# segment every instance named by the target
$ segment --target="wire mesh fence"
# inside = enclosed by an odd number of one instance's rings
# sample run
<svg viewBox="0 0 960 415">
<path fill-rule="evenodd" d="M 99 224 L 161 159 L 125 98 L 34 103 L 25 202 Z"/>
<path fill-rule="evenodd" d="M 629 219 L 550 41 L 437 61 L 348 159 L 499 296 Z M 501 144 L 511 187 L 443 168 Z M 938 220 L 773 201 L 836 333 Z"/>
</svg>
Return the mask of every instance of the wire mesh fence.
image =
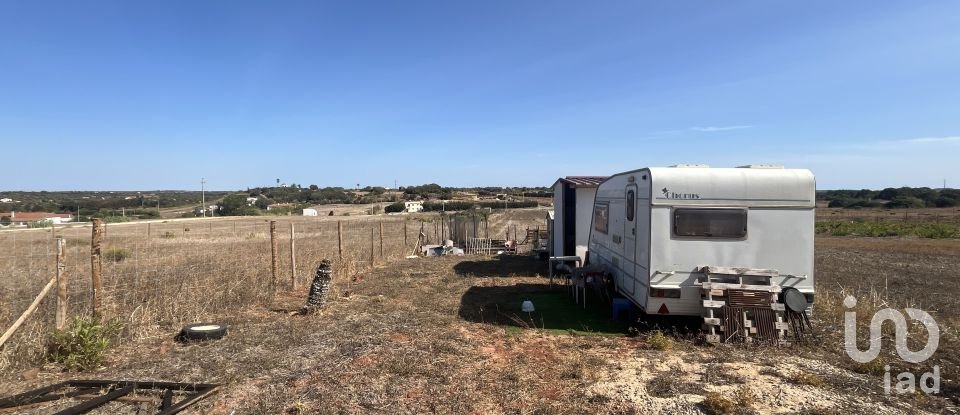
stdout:
<svg viewBox="0 0 960 415">
<path fill-rule="evenodd" d="M 145 336 L 215 315 L 221 315 L 248 305 L 268 301 L 276 290 L 288 290 L 295 284 L 305 286 L 313 268 L 323 258 L 334 259 L 345 272 L 356 272 L 375 263 L 398 257 L 405 251 L 402 221 L 375 222 L 365 221 L 296 223 L 294 237 L 296 256 L 291 256 L 290 221 L 280 220 L 274 238 L 279 248 L 274 258 L 269 221 L 241 220 L 122 224 L 105 225 L 101 247 L 102 280 L 97 311 L 93 304 L 91 227 L 5 232 L 0 235 L 0 276 L 0 326 L 9 327 L 57 273 L 56 238 L 64 238 L 63 276 L 66 280 L 66 306 L 69 317 L 90 316 L 95 311 L 105 319 L 122 319 L 130 337 Z M 43 343 L 54 326 L 57 303 L 56 295 L 47 295 L 33 314 L 0 353 L 0 368 L 36 360 L 43 352 Z M 277 264 L 278 274 L 273 273 L 274 260 Z"/>
<path fill-rule="evenodd" d="M 63 238 L 64 248 L 60 265 L 65 283 L 65 302 L 68 318 L 89 317 L 96 312 L 105 319 L 119 319 L 125 324 L 127 337 L 147 337 L 167 332 L 188 323 L 228 314 L 253 304 L 267 304 L 277 291 L 306 290 L 320 261 L 330 258 L 339 282 L 333 291 L 349 289 L 354 276 L 376 266 L 414 254 L 417 243 L 439 243 L 450 234 L 443 219 L 435 214 L 416 217 L 346 218 L 339 220 L 323 220 L 295 217 L 270 219 L 258 218 L 221 218 L 191 221 L 162 221 L 104 225 L 99 261 L 102 273 L 98 304 L 94 304 L 92 278 L 93 249 L 91 225 L 0 232 L 0 327 L 6 329 L 26 310 L 47 283 L 57 275 L 57 238 Z M 56 324 L 58 290 L 56 285 L 0 352 L 0 370 L 36 361 L 44 354 L 44 344 Z M 505 234 L 519 222 L 499 220 L 497 232 Z M 276 222 L 271 233 L 271 220 Z"/>
</svg>

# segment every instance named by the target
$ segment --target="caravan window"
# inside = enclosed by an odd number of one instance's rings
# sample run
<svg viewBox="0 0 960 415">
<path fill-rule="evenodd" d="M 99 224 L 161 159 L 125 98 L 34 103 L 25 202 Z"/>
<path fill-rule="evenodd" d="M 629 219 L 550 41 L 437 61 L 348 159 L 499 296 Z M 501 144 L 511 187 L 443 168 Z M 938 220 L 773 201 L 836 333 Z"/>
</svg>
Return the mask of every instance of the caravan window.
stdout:
<svg viewBox="0 0 960 415">
<path fill-rule="evenodd" d="M 674 211 L 674 235 L 684 237 L 727 238 L 736 239 L 745 237 L 747 230 L 747 211 L 743 209 L 711 209 L 679 208 Z"/>
<path fill-rule="evenodd" d="M 609 208 L 609 203 L 599 203 L 595 205 L 593 222 L 595 230 L 604 234 L 608 234 Z"/>
<path fill-rule="evenodd" d="M 633 221 L 635 216 L 635 191 L 631 189 L 627 191 L 626 196 L 626 217 L 627 221 Z"/>
</svg>

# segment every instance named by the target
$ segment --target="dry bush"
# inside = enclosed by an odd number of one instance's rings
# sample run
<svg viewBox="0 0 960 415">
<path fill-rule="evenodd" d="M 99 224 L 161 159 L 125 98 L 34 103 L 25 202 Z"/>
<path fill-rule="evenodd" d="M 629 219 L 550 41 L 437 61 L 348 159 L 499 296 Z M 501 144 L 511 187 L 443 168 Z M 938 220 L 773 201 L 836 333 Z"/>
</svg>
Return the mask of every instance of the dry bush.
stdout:
<svg viewBox="0 0 960 415">
<path fill-rule="evenodd" d="M 120 262 L 130 257 L 131 255 L 130 251 L 124 248 L 115 247 L 111 247 L 103 252 L 103 258 L 108 261 L 116 262 Z"/>
<path fill-rule="evenodd" d="M 704 395 L 704 399 L 701 404 L 708 413 L 711 414 L 720 415 L 733 414 L 737 408 L 737 404 L 732 400 L 725 397 L 721 394 L 716 392 L 709 392 Z"/>
<path fill-rule="evenodd" d="M 757 402 L 758 397 L 755 392 L 746 385 L 741 385 L 743 386 L 738 387 L 735 393 L 735 397 L 737 403 L 741 409 L 752 409 Z"/>
<path fill-rule="evenodd" d="M 677 379 L 677 374 L 681 372 L 679 370 L 659 373 L 646 383 L 646 391 L 652 396 L 662 398 L 674 397 L 683 394 L 699 394 L 703 393 L 703 385 L 699 383 L 684 382 Z"/>
<path fill-rule="evenodd" d="M 803 371 L 799 371 L 794 374 L 789 379 L 792 383 L 820 388 L 826 385 L 826 382 L 818 375 L 814 373 Z"/>
</svg>

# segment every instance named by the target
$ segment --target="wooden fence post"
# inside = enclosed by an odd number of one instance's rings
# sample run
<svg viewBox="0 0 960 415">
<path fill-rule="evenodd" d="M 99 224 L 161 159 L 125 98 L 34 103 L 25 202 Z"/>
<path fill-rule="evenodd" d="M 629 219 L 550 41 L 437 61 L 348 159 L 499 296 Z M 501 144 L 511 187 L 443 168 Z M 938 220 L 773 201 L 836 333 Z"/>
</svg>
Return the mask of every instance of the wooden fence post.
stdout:
<svg viewBox="0 0 960 415">
<path fill-rule="evenodd" d="M 66 323 L 68 307 L 67 288 L 67 275 L 65 272 L 65 241 L 62 236 L 57 238 L 57 249 L 56 247 L 57 256 L 56 260 L 57 298 L 55 325 L 56 329 L 63 329 Z"/>
<path fill-rule="evenodd" d="M 148 239 L 151 235 L 151 223 L 148 223 L 147 226 L 147 233 Z"/>
<path fill-rule="evenodd" d="M 404 218 L 403 225 L 403 238 L 404 236 L 403 248 L 402 252 L 406 253 L 405 252 L 406 246 L 408 245 L 407 226 L 407 222 L 409 222 L 405 219 Z"/>
<path fill-rule="evenodd" d="M 338 220 L 338 256 L 341 261 L 343 260 L 343 231 L 342 222 Z"/>
<path fill-rule="evenodd" d="M 372 226 L 370 229 L 370 263 L 371 267 L 375 266 L 375 259 L 374 238 L 374 229 Z"/>
<path fill-rule="evenodd" d="M 102 219 L 96 218 L 92 220 L 91 258 L 91 272 L 92 294 L 92 312 L 95 319 L 101 318 L 102 308 L 102 245 L 105 228 Z"/>
<path fill-rule="evenodd" d="M 13 323 L 11 327 L 6 330 L 0 338 L 0 348 L 8 340 L 9 340 L 16 331 L 37 308 L 43 299 L 51 289 L 56 282 L 56 278 L 51 278 L 39 294 L 17 320 Z"/>
<path fill-rule="evenodd" d="M 379 221 L 379 232 L 380 252 L 380 257 L 383 258 L 383 223 Z"/>
<path fill-rule="evenodd" d="M 291 273 L 291 286 L 295 291 L 298 287 L 298 281 L 296 275 L 296 260 L 295 237 L 295 226 L 292 221 L 290 224 L 290 251 Z"/>
<path fill-rule="evenodd" d="M 272 274 L 271 287 L 274 293 L 278 290 L 279 271 L 278 266 L 278 252 L 279 248 L 278 244 L 276 226 L 277 228 L 277 222 L 272 219 L 269 223 L 271 246 L 271 256 Z"/>
</svg>

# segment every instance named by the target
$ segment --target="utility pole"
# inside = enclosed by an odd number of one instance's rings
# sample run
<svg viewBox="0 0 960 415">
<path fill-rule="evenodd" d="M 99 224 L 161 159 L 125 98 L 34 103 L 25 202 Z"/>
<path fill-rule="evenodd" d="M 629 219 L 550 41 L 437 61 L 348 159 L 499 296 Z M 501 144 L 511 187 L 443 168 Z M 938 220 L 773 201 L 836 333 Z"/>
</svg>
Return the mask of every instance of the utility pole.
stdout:
<svg viewBox="0 0 960 415">
<path fill-rule="evenodd" d="M 205 182 L 206 184 L 205 178 L 201 178 L 201 195 L 202 199 L 201 204 L 202 216 L 205 217 L 206 210 L 205 199 L 205 186 L 204 188 Z"/>
</svg>

